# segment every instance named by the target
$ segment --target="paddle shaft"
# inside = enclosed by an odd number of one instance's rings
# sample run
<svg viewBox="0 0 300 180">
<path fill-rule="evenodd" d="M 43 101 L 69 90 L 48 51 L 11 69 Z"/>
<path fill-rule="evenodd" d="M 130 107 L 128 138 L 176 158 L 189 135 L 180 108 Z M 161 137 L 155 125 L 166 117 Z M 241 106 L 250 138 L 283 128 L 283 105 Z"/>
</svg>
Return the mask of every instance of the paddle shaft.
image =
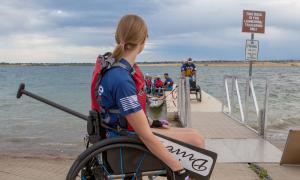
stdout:
<svg viewBox="0 0 300 180">
<path fill-rule="evenodd" d="M 53 107 L 61 110 L 72 115 L 73 115 L 86 121 L 88 120 L 88 116 L 82 114 L 66 107 L 49 100 L 35 94 L 30 92 L 23 89 L 22 91 L 21 89 L 21 93 L 26 95 L 37 100 L 49 105 Z"/>
</svg>

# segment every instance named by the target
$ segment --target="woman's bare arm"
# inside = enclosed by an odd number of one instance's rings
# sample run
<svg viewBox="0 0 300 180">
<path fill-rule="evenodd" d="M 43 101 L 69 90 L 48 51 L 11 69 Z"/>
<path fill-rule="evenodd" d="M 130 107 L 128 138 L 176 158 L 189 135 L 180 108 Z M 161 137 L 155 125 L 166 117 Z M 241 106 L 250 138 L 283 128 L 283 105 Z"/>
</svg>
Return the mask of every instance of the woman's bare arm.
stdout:
<svg viewBox="0 0 300 180">
<path fill-rule="evenodd" d="M 170 153 L 169 152 L 158 139 L 152 132 L 150 128 L 146 117 L 144 112 L 141 109 L 140 111 L 133 113 L 130 114 L 126 116 L 127 121 L 128 121 L 140 138 L 150 151 L 156 156 L 160 159 L 166 164 L 174 171 L 180 170 L 184 168 L 183 167 L 177 159 Z"/>
</svg>

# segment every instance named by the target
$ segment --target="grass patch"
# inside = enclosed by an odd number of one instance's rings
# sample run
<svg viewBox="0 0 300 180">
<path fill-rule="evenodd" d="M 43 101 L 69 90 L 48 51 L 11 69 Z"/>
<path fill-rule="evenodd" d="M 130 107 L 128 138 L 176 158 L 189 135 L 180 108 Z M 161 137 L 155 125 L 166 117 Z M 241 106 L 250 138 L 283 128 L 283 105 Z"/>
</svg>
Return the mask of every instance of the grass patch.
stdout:
<svg viewBox="0 0 300 180">
<path fill-rule="evenodd" d="M 252 163 L 247 163 L 249 164 L 249 168 L 255 172 L 258 176 L 260 180 L 272 180 L 272 179 L 269 175 L 266 169 L 265 169 L 261 167 L 256 164 Z"/>
</svg>

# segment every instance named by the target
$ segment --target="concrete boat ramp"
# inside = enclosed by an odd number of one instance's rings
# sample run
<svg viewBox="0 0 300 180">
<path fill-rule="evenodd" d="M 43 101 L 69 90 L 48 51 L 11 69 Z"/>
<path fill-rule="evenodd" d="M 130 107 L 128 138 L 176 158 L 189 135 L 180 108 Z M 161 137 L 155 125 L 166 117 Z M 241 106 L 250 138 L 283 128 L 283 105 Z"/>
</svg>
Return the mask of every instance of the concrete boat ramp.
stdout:
<svg viewBox="0 0 300 180">
<path fill-rule="evenodd" d="M 241 123 L 234 120 L 222 112 L 222 103 L 218 100 L 202 90 L 202 101 L 190 100 L 190 121 L 186 125 L 189 127 L 196 129 L 205 137 L 206 149 L 216 152 L 218 156 L 217 162 L 214 170 L 211 179 L 233 180 L 235 179 L 248 180 L 259 179 L 258 175 L 250 169 L 248 163 L 254 163 L 267 170 L 268 173 L 272 179 L 300 179 L 300 167 L 288 167 L 280 166 L 279 162 L 283 153 L 279 149 L 253 131 L 251 130 Z M 167 98 L 167 107 L 168 117 L 174 117 L 176 114 L 178 103 L 171 98 Z M 192 100 L 194 95 L 190 94 Z"/>
</svg>

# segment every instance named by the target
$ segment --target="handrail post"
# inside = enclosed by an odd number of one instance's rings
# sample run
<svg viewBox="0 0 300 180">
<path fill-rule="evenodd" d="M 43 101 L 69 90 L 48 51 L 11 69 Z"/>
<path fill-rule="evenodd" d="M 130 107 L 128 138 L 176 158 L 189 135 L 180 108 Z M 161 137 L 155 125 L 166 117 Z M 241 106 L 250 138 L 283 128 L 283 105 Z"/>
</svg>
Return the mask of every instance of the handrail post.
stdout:
<svg viewBox="0 0 300 180">
<path fill-rule="evenodd" d="M 222 102 L 222 111 L 224 114 L 224 111 L 225 107 L 224 109 L 225 105 L 223 105 L 227 102 L 225 102 L 225 98 L 223 94 L 223 98 L 221 102 Z M 225 75 L 223 78 L 223 83 L 225 89 Z M 226 95 L 227 97 L 227 92 Z"/>
<path fill-rule="evenodd" d="M 191 111 L 190 106 L 190 86 L 189 79 L 186 79 L 186 90 L 185 88 L 186 92 L 186 100 L 185 98 L 186 106 L 185 108 L 187 109 L 185 110 L 186 116 L 186 122 L 185 127 L 191 127 L 190 122 L 190 115 Z"/>
<path fill-rule="evenodd" d="M 182 108 L 182 114 L 181 115 L 182 121 L 181 122 L 184 127 L 185 125 L 185 79 L 183 79 L 182 82 L 182 101 L 183 99 L 182 104 L 181 110 Z"/>
<path fill-rule="evenodd" d="M 177 95 L 177 103 L 178 117 L 181 122 L 181 106 L 182 98 L 181 96 L 182 92 L 181 88 L 182 84 L 181 85 L 182 81 L 182 78 L 180 78 L 182 77 L 178 78 L 178 82 Z"/>
<path fill-rule="evenodd" d="M 228 107 L 228 113 L 231 114 L 231 105 L 229 93 L 228 87 L 227 80 L 228 79 L 224 78 L 225 89 L 226 91 L 226 95 Z"/>
<path fill-rule="evenodd" d="M 253 99 L 256 112 L 258 118 L 259 114 L 259 109 L 256 96 L 255 92 L 252 77 L 250 80 L 249 86 L 250 85 L 251 92 Z"/>
<path fill-rule="evenodd" d="M 232 83 L 231 92 L 230 101 L 233 105 L 234 103 L 234 92 L 235 78 L 237 78 L 232 76 L 231 79 L 232 79 Z"/>
<path fill-rule="evenodd" d="M 179 109 L 180 113 L 180 121 L 183 125 L 184 119 L 184 110 L 183 106 L 184 107 L 183 105 L 185 101 L 184 100 L 184 80 L 181 76 L 180 81 L 180 97 L 179 95 L 180 99 L 180 105 Z"/>
<path fill-rule="evenodd" d="M 263 110 L 262 108 L 259 112 L 258 120 L 259 130 L 258 129 L 259 133 L 259 136 L 263 137 L 264 139 L 265 137 L 265 128 L 266 124 L 265 119 L 266 121 L 265 116 L 266 116 L 264 108 Z"/>
<path fill-rule="evenodd" d="M 264 106 L 263 122 L 265 123 L 261 124 L 264 126 L 262 126 L 263 130 L 263 138 L 265 138 L 265 132 L 267 128 L 267 121 L 268 105 L 269 90 L 269 86 L 268 88 L 269 84 L 268 79 L 266 79 L 265 93 Z"/>
<path fill-rule="evenodd" d="M 235 79 L 236 92 L 237 92 L 239 107 L 240 107 L 240 111 L 242 122 L 243 123 L 245 123 L 244 117 L 244 113 L 241 100 L 239 89 L 237 77 Z"/>
<path fill-rule="evenodd" d="M 177 97 L 178 97 L 177 99 L 178 113 L 180 119 L 181 107 L 181 92 L 182 94 L 181 89 L 181 78 L 179 78 L 178 81 L 178 92 Z"/>
<path fill-rule="evenodd" d="M 184 125 L 182 126 L 186 127 L 187 125 L 187 118 L 185 117 L 187 117 L 186 113 L 188 112 L 186 112 L 187 108 L 186 110 L 187 102 L 187 78 L 185 78 L 184 85 L 184 100 L 185 98 L 184 105 Z"/>
<path fill-rule="evenodd" d="M 251 94 L 249 94 L 250 92 L 249 81 L 250 83 L 249 78 L 250 77 L 246 78 L 246 82 L 245 89 L 246 87 L 245 92 L 245 99 L 244 108 L 245 122 L 246 124 L 248 121 L 248 109 L 249 111 L 248 106 L 248 96 Z"/>
</svg>

